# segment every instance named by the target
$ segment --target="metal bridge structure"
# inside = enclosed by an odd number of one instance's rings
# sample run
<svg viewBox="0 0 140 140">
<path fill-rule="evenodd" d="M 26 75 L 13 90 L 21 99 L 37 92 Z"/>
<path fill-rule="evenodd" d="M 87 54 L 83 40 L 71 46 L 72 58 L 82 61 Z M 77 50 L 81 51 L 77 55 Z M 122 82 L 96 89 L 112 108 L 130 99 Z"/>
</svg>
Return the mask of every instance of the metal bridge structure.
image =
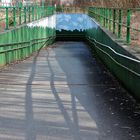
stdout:
<svg viewBox="0 0 140 140">
<path fill-rule="evenodd" d="M 97 15 L 104 13 L 102 8 L 98 9 L 93 7 L 83 9 L 79 8 L 59 7 L 58 9 L 52 6 L 46 6 L 32 5 L 34 6 L 5 7 L 1 7 L 1 13 L 5 14 L 0 21 L 1 26 L 0 39 L 0 114 L 0 140 L 140 140 L 140 106 L 139 102 L 140 96 L 140 60 L 128 52 L 112 39 L 101 26 L 99 22 L 107 27 L 116 31 L 116 23 L 112 20 L 110 20 L 103 15 Z M 129 34 L 129 29 L 127 29 L 127 36 L 126 43 L 130 43 Z M 120 22 L 118 30 L 118 36 L 121 36 L 120 29 L 121 31 Z M 129 24 L 129 9 L 128 11 L 128 22 Z"/>
</svg>

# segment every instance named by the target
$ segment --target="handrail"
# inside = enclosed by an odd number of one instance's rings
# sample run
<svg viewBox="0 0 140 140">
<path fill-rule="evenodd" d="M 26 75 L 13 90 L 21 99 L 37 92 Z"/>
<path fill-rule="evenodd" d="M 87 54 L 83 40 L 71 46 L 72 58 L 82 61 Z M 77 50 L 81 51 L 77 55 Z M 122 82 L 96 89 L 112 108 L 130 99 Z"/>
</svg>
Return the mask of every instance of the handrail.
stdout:
<svg viewBox="0 0 140 140">
<path fill-rule="evenodd" d="M 134 61 L 138 63 L 140 63 L 140 60 L 136 59 L 130 57 L 117 52 L 113 49 L 111 49 L 113 48 L 109 46 L 97 41 L 96 39 L 93 39 L 89 37 L 87 38 L 95 42 L 100 45 L 105 47 L 109 49 L 114 53 L 119 56 L 126 58 L 132 61 Z"/>
<path fill-rule="evenodd" d="M 49 37 L 36 38 L 29 41 L 20 42 L 16 42 L 9 44 L 10 43 L 6 44 L 1 44 L 0 47 L 0 67 L 10 63 L 25 59 L 25 58 L 29 57 L 32 53 L 37 51 L 41 48 L 46 44 L 47 45 L 51 44 L 54 40 L 55 39 L 55 35 L 51 34 L 53 35 L 47 36 Z"/>
<path fill-rule="evenodd" d="M 112 21 L 114 20 L 107 17 L 96 13 L 96 15 L 101 16 L 104 18 L 105 18 L 110 21 L 117 23 L 119 25 L 130 28 L 130 29 L 140 32 L 140 29 L 137 29 L 130 26 L 127 26 L 127 25 L 123 23 L 119 23 L 118 21 Z M 88 11 L 93 13 L 95 13 L 91 10 Z M 120 9 L 120 8 L 119 7 L 119 9 Z M 140 10 L 140 9 L 139 8 L 139 10 Z"/>
<path fill-rule="evenodd" d="M 91 7 L 91 6 L 87 8 L 101 8 L 110 9 L 123 10 L 129 10 L 127 9 L 131 10 L 135 10 L 134 11 L 140 10 L 140 8 L 134 8 L 128 7 L 129 8 L 120 7 L 103 7 L 97 6 Z"/>
<path fill-rule="evenodd" d="M 7 7 L 0 6 L 0 10 L 1 10 L 0 12 L 2 12 L 3 17 L 0 17 L 0 23 L 4 25 L 6 26 L 1 28 L 3 30 L 10 30 L 8 29 L 14 28 L 20 25 L 30 22 L 41 19 L 41 18 L 54 14 L 55 8 L 54 6 L 46 6 L 32 5 L 30 6 L 5 6 Z"/>
<path fill-rule="evenodd" d="M 17 50 L 29 47 L 32 45 L 34 45 L 40 43 L 49 41 L 50 38 L 45 38 L 48 40 L 38 42 L 34 42 L 26 46 L 15 48 L 10 49 L 6 50 L 0 51 L 0 54 L 8 52 Z M 20 42 L 18 45 L 21 44 Z M 43 40 L 44 40 L 44 39 L 43 38 Z"/>
<path fill-rule="evenodd" d="M 51 36 L 46 38 L 36 38 L 36 39 L 33 39 L 29 41 L 26 41 L 25 42 L 23 41 L 23 42 L 17 42 L 17 43 L 0 44 L 0 47 L 9 47 L 9 46 L 14 46 L 14 45 L 22 45 L 22 44 L 27 44 L 35 41 L 44 40 L 48 41 L 50 38 L 55 38 L 55 36 Z M 15 49 L 13 48 L 13 49 Z M 46 39 L 47 39 L 47 40 Z M 4 50 L 5 51 L 5 50 Z M 1 53 L 1 52 L 0 52 Z"/>
<path fill-rule="evenodd" d="M 103 46 L 107 48 L 111 51 L 116 55 L 119 57 L 121 57 L 134 62 L 140 64 L 140 60 L 135 59 L 125 55 L 121 54 L 117 52 L 109 46 L 101 43 L 99 42 L 95 39 L 88 37 L 87 36 L 88 41 L 90 41 L 93 45 L 94 43 L 94 46 L 107 55 L 116 63 L 122 67 L 126 69 L 131 72 L 137 76 L 139 76 L 140 78 L 140 73 L 137 72 L 132 69 L 127 67 L 124 65 L 120 63 L 116 60 L 109 54 L 102 49 L 97 46 L 96 44 Z"/>
<path fill-rule="evenodd" d="M 137 29 L 131 26 L 131 13 L 136 11 L 140 11 L 140 8 L 115 8 L 111 7 L 113 8 L 101 7 L 89 7 L 89 10 L 88 11 L 90 16 L 94 18 L 102 25 L 107 28 L 115 34 L 117 33 L 118 37 L 118 38 L 122 38 L 122 27 L 125 27 L 126 29 L 126 41 L 129 45 L 131 41 L 131 30 L 138 32 L 140 32 L 140 29 Z M 122 20 L 123 18 L 123 13 L 125 13 L 126 19 L 126 24 L 124 24 Z M 118 30 L 117 28 L 116 26 L 118 26 Z"/>
<path fill-rule="evenodd" d="M 48 38 L 36 38 L 29 41 L 17 42 L 10 43 L 4 44 L 0 44 L 0 47 L 6 47 L 15 45 L 19 45 L 29 43 L 36 40 L 43 40 L 51 37 L 46 37 Z"/>
</svg>

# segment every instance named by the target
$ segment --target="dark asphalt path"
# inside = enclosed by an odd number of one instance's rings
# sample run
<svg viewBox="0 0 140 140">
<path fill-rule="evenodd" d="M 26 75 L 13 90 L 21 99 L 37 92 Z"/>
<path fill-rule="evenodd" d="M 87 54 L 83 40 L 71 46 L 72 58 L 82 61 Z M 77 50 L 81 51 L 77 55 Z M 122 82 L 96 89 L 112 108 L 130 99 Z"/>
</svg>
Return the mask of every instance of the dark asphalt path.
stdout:
<svg viewBox="0 0 140 140">
<path fill-rule="evenodd" d="M 38 54 L 34 54 L 34 56 L 19 64 L 13 65 L 6 69 L 0 72 L 0 140 L 140 140 L 140 106 L 118 83 L 109 72 L 107 72 L 105 68 L 91 56 L 85 44 L 81 42 L 58 42 L 47 49 L 42 49 Z"/>
</svg>

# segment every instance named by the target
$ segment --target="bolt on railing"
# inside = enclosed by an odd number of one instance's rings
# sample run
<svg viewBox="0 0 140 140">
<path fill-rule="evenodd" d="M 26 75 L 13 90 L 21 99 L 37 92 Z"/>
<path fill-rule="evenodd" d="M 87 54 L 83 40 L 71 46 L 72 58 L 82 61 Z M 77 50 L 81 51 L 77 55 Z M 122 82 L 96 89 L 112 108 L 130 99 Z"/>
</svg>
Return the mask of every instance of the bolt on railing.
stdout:
<svg viewBox="0 0 140 140">
<path fill-rule="evenodd" d="M 122 28 L 126 28 L 125 32 L 126 34 L 125 39 L 128 44 L 130 44 L 131 40 L 131 30 L 133 31 L 140 32 L 140 30 L 131 26 L 131 18 L 132 12 L 140 11 L 140 9 L 130 9 L 114 8 L 110 8 L 94 7 L 90 7 L 88 11 L 89 15 L 90 16 L 94 18 L 103 26 L 107 28 L 111 31 L 114 33 L 112 34 L 117 34 L 118 38 L 121 39 L 122 37 Z"/>
</svg>

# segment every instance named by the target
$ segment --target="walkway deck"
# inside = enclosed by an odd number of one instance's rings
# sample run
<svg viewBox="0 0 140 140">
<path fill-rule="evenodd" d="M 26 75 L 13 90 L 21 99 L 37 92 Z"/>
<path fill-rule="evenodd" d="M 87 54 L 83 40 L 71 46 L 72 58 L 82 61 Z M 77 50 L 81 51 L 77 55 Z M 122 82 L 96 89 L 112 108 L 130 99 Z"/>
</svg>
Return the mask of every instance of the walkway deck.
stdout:
<svg viewBox="0 0 140 140">
<path fill-rule="evenodd" d="M 140 118 L 139 107 L 131 97 L 127 93 L 105 69 L 102 65 L 97 62 L 94 58 L 92 58 L 85 44 L 81 42 L 59 42 L 47 49 L 43 49 L 37 54 L 22 63 L 11 66 L 6 70 L 2 71 L 0 74 L 0 140 L 134 140 L 140 140 Z"/>
</svg>

